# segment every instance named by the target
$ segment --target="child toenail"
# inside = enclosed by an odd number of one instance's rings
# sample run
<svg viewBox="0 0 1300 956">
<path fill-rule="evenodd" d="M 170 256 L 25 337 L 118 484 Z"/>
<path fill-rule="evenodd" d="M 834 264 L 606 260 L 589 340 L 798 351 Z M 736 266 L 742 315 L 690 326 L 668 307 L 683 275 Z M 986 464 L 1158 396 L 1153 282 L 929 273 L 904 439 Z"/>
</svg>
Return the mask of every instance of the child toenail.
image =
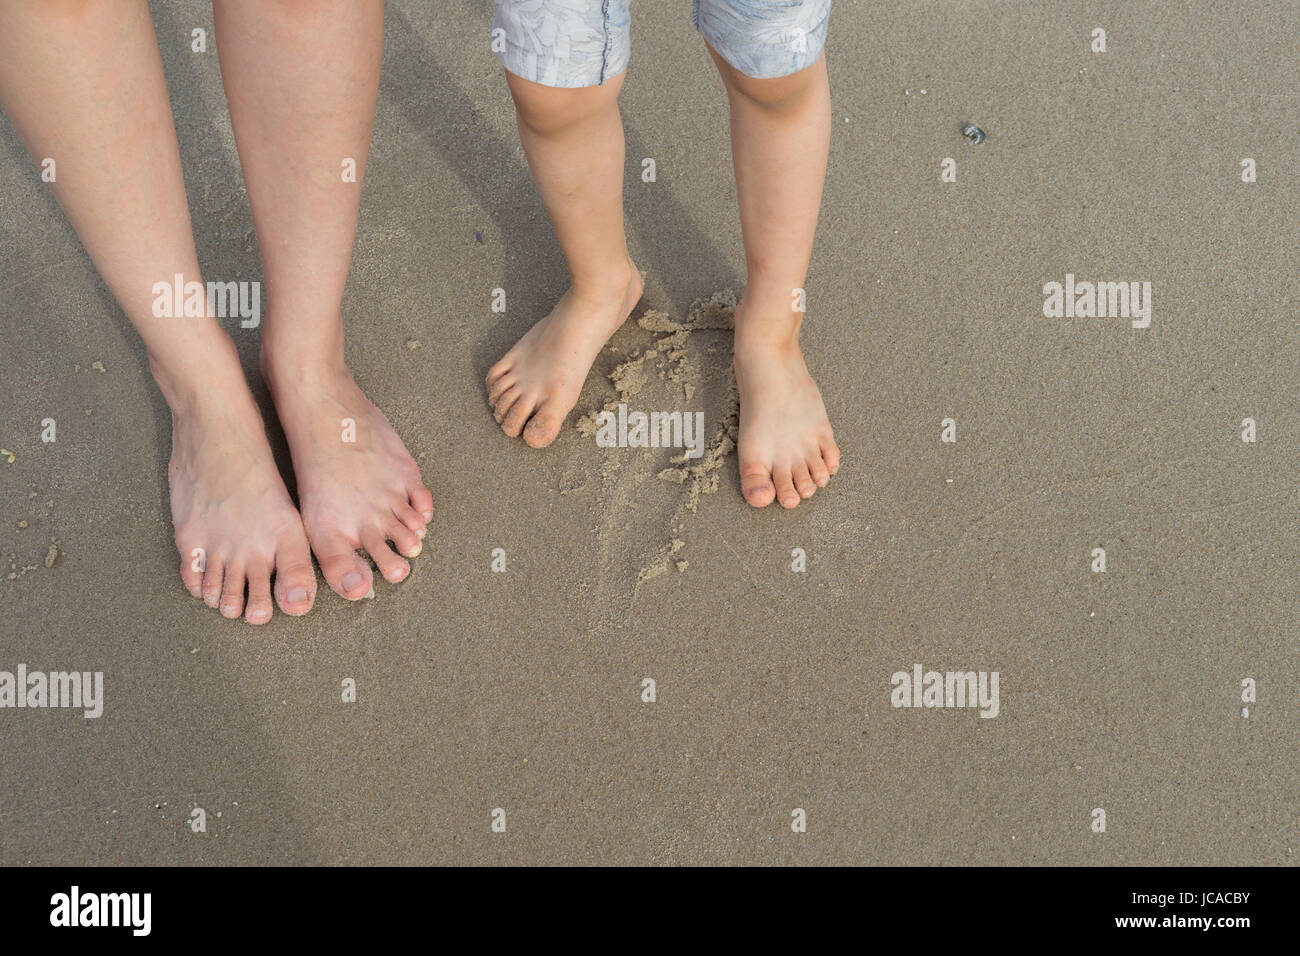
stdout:
<svg viewBox="0 0 1300 956">
<path fill-rule="evenodd" d="M 342 586 L 345 591 L 350 591 L 356 588 L 362 583 L 363 579 L 362 575 L 356 570 L 345 575 L 341 582 Z"/>
<path fill-rule="evenodd" d="M 299 587 L 290 590 L 287 595 L 287 603 L 295 604 L 307 601 L 308 594 L 305 588 Z"/>
</svg>

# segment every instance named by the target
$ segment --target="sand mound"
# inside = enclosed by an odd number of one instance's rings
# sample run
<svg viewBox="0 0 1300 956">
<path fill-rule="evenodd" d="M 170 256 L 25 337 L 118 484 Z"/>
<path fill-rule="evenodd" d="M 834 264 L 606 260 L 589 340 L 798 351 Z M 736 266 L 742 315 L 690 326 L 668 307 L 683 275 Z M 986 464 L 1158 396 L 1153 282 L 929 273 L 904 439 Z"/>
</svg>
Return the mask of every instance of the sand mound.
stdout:
<svg viewBox="0 0 1300 956">
<path fill-rule="evenodd" d="M 605 448 L 598 496 L 604 513 L 611 517 L 597 530 L 607 552 L 616 545 L 608 538 L 629 532 L 626 523 L 616 519 L 622 505 L 631 503 L 637 484 L 652 477 L 682 488 L 670 517 L 650 540 L 659 542 L 646 549 L 647 535 L 636 535 L 635 547 L 643 553 L 632 565 L 640 564 L 636 584 L 654 579 L 674 568 L 682 574 L 690 567 L 683 554 L 687 546 L 685 531 L 689 516 L 697 512 L 702 496 L 717 492 L 722 467 L 736 447 L 739 412 L 738 395 L 731 368 L 731 336 L 710 334 L 707 341 L 695 341 L 698 333 L 725 333 L 732 330 L 736 296 L 728 289 L 694 302 L 681 321 L 663 311 L 649 310 L 635 320 L 639 328 L 656 336 L 648 347 L 631 351 L 607 376 L 615 395 L 577 420 L 574 428 L 587 439 L 595 436 L 601 411 L 615 412 L 620 405 L 669 408 L 693 401 L 708 386 L 726 385 L 720 402 L 711 412 L 710 436 L 702 457 L 691 459 L 684 453 L 673 456 L 666 467 L 623 469 L 624 461 L 640 464 L 648 457 L 633 455 L 625 448 Z"/>
</svg>

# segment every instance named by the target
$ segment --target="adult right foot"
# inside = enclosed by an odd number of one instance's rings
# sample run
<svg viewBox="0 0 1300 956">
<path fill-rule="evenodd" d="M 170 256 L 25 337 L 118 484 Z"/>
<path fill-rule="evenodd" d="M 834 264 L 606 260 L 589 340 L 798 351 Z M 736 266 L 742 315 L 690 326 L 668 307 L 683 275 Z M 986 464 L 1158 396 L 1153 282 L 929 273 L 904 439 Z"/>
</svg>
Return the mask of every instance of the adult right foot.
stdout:
<svg viewBox="0 0 1300 956">
<path fill-rule="evenodd" d="M 175 389 L 164 388 L 173 410 L 173 448 L 168 470 L 175 539 L 181 558 L 181 577 L 189 591 L 229 619 L 243 615 L 250 624 L 265 624 L 272 616 L 272 579 L 274 575 L 274 598 L 284 612 L 297 617 L 311 608 L 317 586 L 305 529 L 281 477 L 265 435 L 263 420 L 244 380 L 232 347 L 228 342 L 215 348 L 213 364 L 224 369 L 182 398 Z"/>
</svg>

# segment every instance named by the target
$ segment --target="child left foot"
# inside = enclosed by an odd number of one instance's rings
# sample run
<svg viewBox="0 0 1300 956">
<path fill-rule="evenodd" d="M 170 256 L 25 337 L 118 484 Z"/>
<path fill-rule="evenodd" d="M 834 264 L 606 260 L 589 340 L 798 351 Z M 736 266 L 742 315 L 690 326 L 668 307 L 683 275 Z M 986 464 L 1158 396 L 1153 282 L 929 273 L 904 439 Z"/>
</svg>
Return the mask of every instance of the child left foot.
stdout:
<svg viewBox="0 0 1300 956">
<path fill-rule="evenodd" d="M 819 390 L 807 370 L 797 340 L 797 333 L 775 335 L 747 330 L 745 321 L 737 316 L 734 364 L 740 400 L 738 451 L 743 496 L 751 505 L 762 508 L 776 500 L 787 510 L 813 495 L 817 487 L 824 487 L 839 467 L 839 454 Z"/>
</svg>

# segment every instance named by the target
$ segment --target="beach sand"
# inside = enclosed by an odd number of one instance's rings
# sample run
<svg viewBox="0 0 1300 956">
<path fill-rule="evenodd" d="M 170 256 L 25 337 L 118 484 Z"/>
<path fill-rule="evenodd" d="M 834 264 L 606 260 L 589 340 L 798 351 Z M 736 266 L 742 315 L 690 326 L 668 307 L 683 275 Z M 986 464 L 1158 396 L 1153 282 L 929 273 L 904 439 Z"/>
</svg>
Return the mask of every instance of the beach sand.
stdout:
<svg viewBox="0 0 1300 956">
<path fill-rule="evenodd" d="M 745 505 L 728 436 L 735 414 L 726 329 L 697 330 L 666 343 L 697 301 L 744 288 L 744 270 L 722 88 L 681 0 L 636 0 L 632 67 L 622 100 L 628 135 L 628 231 L 653 316 L 614 335 L 558 441 L 540 452 L 503 436 L 487 409 L 486 369 L 563 291 L 567 274 L 518 144 L 508 93 L 486 39 L 491 6 L 482 0 L 389 3 L 383 79 L 345 313 L 351 369 L 415 454 L 439 505 L 410 580 L 350 605 L 323 585 L 311 614 L 254 628 L 201 606 L 181 586 L 167 503 L 168 416 L 140 346 L 6 121 L 0 121 L 0 361 L 6 403 L 0 455 L 0 667 L 104 672 L 104 716 L 61 710 L 0 710 L 0 863 L 1295 864 L 1300 835 L 1296 631 L 1300 621 L 1300 414 L 1297 409 L 1295 118 L 1300 12 L 1288 1 L 1188 16 L 1179 2 L 911 4 L 836 0 L 829 43 L 834 115 L 832 155 L 802 341 L 844 454 L 839 476 L 793 512 Z M 257 249 L 214 54 L 190 52 L 190 29 L 213 26 L 206 2 L 154 3 L 205 278 L 261 280 Z M 674 449 L 599 449 L 581 418 L 628 394 L 637 408 L 704 411 L 711 454 L 677 481 Z M 1000 711 L 892 708 L 890 675 L 914 667 L 1000 673 Z M 1151 282 L 1153 319 L 1043 317 L 1044 283 L 1081 279 Z M 288 454 L 255 369 L 259 334 L 229 321 L 287 476 Z M 608 377 L 628 362 L 644 375 L 633 393 Z M 1108 53 L 1088 49 L 1097 26 L 1107 29 Z M 1240 181 L 1244 157 L 1257 160 L 1258 182 Z M 967 122 L 989 134 L 978 146 L 961 136 Z M 657 182 L 641 182 L 642 159 L 656 159 Z M 939 181 L 944 158 L 956 160 L 957 182 Z M 40 441 L 43 419 L 57 420 L 57 441 Z M 807 833 L 791 831 L 793 809 L 807 811 Z M 1242 704 L 1243 679 L 1257 682 L 1258 701 Z M 1244 418 L 1257 421 L 1257 442 L 1240 440 Z"/>
</svg>

